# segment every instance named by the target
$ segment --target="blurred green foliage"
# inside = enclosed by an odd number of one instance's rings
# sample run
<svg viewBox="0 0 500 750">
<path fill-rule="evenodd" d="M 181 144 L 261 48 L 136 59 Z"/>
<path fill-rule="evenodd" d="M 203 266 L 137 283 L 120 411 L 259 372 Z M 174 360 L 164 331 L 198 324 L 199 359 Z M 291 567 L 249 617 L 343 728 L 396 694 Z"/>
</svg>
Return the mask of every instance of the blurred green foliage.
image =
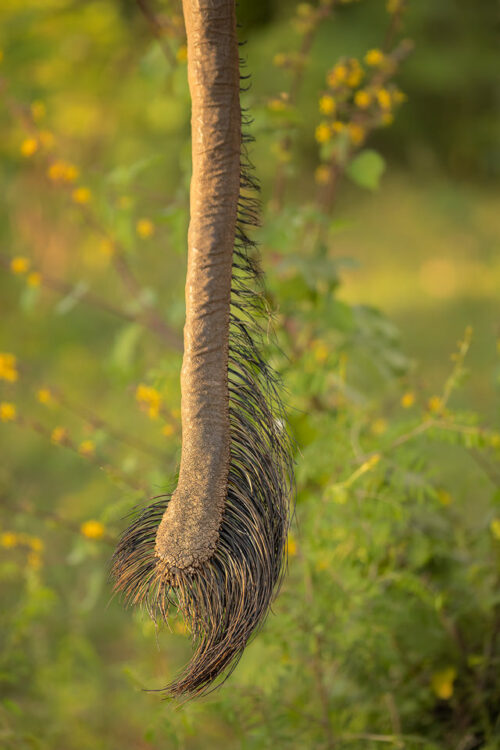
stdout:
<svg viewBox="0 0 500 750">
<path fill-rule="evenodd" d="M 252 155 L 263 184 L 263 223 L 259 236 L 277 342 L 271 334 L 268 355 L 283 376 L 297 451 L 297 509 L 289 547 L 289 573 L 273 613 L 224 688 L 201 702 L 175 706 L 144 690 L 161 688 L 190 655 L 183 622 L 158 630 L 145 614 L 123 610 L 108 586 L 107 571 L 113 544 L 132 506 L 174 486 L 180 447 L 179 378 L 190 163 L 189 110 L 182 23 L 178 5 L 159 1 L 154 10 L 165 33 L 159 41 L 135 2 L 50 0 L 5 0 L 1 10 L 1 185 L 5 199 L 0 209 L 1 252 L 0 429 L 3 459 L 0 471 L 0 578 L 2 589 L 0 679 L 0 747 L 46 750 L 264 748 L 379 748 L 493 750 L 500 747 L 500 498 L 498 413 L 495 409 L 499 372 L 495 324 L 500 269 L 496 252 L 498 190 L 490 182 L 498 171 L 493 96 L 495 76 L 493 2 L 410 2 L 400 33 L 416 42 L 416 51 L 397 71 L 397 83 L 408 96 L 391 127 L 375 129 L 350 153 L 332 205 L 324 211 L 321 168 L 344 158 L 348 140 L 328 137 L 326 149 L 314 140 L 325 76 L 342 56 L 362 58 L 368 49 L 381 47 L 389 20 L 384 2 L 343 3 L 319 24 L 294 104 L 286 102 L 294 72 L 273 62 L 277 54 L 295 55 L 308 31 L 311 5 L 243 2 L 239 13 L 249 40 L 245 51 L 254 86 L 243 97 L 255 117 Z M 276 206 L 277 175 L 287 183 L 281 207 Z"/>
</svg>

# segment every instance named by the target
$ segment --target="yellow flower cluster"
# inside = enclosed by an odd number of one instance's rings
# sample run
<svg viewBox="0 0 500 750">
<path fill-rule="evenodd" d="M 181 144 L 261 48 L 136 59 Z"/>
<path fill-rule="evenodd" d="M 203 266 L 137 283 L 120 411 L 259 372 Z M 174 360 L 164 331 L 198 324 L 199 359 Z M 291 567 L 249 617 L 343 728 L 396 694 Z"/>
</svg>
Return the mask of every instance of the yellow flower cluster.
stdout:
<svg viewBox="0 0 500 750">
<path fill-rule="evenodd" d="M 11 259 L 10 266 L 11 272 L 17 275 L 21 275 L 27 273 L 29 269 L 31 264 L 29 259 L 23 256 L 17 256 Z"/>
<path fill-rule="evenodd" d="M 19 376 L 17 368 L 17 359 L 14 354 L 8 353 L 0 353 L 0 378 L 9 382 L 16 382 Z"/>
<path fill-rule="evenodd" d="M 105 528 L 103 524 L 99 521 L 92 519 L 81 524 L 80 529 L 81 534 L 85 537 L 89 539 L 96 540 L 100 539 L 104 536 L 105 532 Z"/>
<path fill-rule="evenodd" d="M 42 555 L 44 548 L 43 540 L 38 537 L 29 535 L 24 533 L 20 533 L 9 531 L 5 531 L 0 536 L 0 547 L 7 549 L 13 549 L 17 547 L 27 547 L 29 551 L 27 558 L 27 564 L 29 568 L 36 570 L 40 568 L 42 564 Z"/>
<path fill-rule="evenodd" d="M 15 405 L 9 402 L 0 402 L 0 421 L 5 423 L 15 421 L 17 414 Z"/>
<path fill-rule="evenodd" d="M 414 405 L 415 401 L 415 393 L 411 391 L 407 391 L 402 395 L 401 400 L 400 402 L 403 407 L 407 409 L 412 407 Z"/>
<path fill-rule="evenodd" d="M 68 434 L 66 428 L 60 426 L 56 426 L 52 431 L 51 436 L 51 441 L 55 444 L 64 444 L 68 438 Z"/>
<path fill-rule="evenodd" d="M 439 396 L 434 396 L 429 399 L 428 404 L 428 409 L 431 413 L 436 414 L 441 413 L 443 406 L 442 400 Z"/>
<path fill-rule="evenodd" d="M 50 180 L 56 183 L 70 183 L 75 182 L 79 175 L 79 171 L 77 167 L 70 163 L 60 160 L 52 163 L 47 170 L 47 175 Z"/>
<path fill-rule="evenodd" d="M 52 400 L 53 399 L 51 391 L 47 388 L 43 388 L 38 390 L 37 395 L 37 399 L 40 403 L 45 405 L 49 404 Z"/>
<path fill-rule="evenodd" d="M 29 535 L 24 533 L 19 533 L 10 531 L 6 531 L 0 535 L 0 546 L 7 548 L 13 548 L 17 546 L 26 546 L 36 552 L 42 552 L 44 549 L 44 545 L 43 540 L 38 537 Z"/>
<path fill-rule="evenodd" d="M 154 234 L 155 228 L 153 223 L 150 219 L 146 218 L 142 218 L 137 221 L 136 226 L 136 231 L 139 237 L 144 238 L 149 238 Z"/>
<path fill-rule="evenodd" d="M 336 103 L 334 98 L 330 95 L 322 95 L 319 101 L 319 109 L 322 114 L 327 115 L 333 115 L 336 110 Z"/>
<path fill-rule="evenodd" d="M 267 105 L 270 111 L 275 112 L 282 112 L 286 110 L 287 106 L 286 101 L 282 98 L 274 97 L 268 101 Z"/>
<path fill-rule="evenodd" d="M 355 93 L 354 98 L 354 102 L 356 106 L 360 109 L 365 110 L 369 108 L 373 101 L 373 97 L 370 91 L 364 89 L 360 89 Z"/>
<path fill-rule="evenodd" d="M 35 137 L 30 137 L 23 140 L 21 144 L 20 151 L 23 157 L 29 157 L 36 153 L 38 149 L 38 141 Z"/>
<path fill-rule="evenodd" d="M 359 86 L 364 76 L 364 71 L 359 61 L 355 58 L 341 59 L 328 73 L 326 80 L 329 87 L 333 89 L 340 88 L 346 86 L 350 88 L 355 88 Z"/>
<path fill-rule="evenodd" d="M 379 49 L 370 49 L 365 55 L 364 60 L 367 65 L 371 67 L 380 67 L 385 63 L 386 58 L 383 52 Z"/>
<path fill-rule="evenodd" d="M 136 400 L 147 412 L 149 417 L 152 419 L 158 418 L 162 401 L 160 393 L 153 387 L 143 384 L 139 384 L 136 390 Z"/>
<path fill-rule="evenodd" d="M 42 130 L 36 136 L 29 136 L 22 141 L 20 148 L 21 155 L 27 158 L 32 156 L 42 147 L 49 151 L 54 146 L 55 140 L 53 133 L 47 130 Z"/>
<path fill-rule="evenodd" d="M 88 204 L 91 200 L 92 196 L 90 189 L 86 187 L 78 187 L 73 190 L 72 195 L 72 199 L 74 203 L 82 205 Z"/>
<path fill-rule="evenodd" d="M 89 458 L 93 457 L 95 454 L 95 445 L 93 441 L 88 439 L 81 442 L 78 448 L 78 452 L 83 456 Z"/>
</svg>

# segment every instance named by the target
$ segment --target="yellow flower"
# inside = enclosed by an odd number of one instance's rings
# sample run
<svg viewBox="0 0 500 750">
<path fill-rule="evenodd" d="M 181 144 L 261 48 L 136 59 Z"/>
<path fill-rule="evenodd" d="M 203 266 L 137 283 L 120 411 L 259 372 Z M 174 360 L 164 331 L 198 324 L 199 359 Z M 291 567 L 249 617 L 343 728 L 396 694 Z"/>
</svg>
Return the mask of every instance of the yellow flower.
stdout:
<svg viewBox="0 0 500 750">
<path fill-rule="evenodd" d="M 18 380 L 17 361 L 16 357 L 10 353 L 0 353 L 0 379 L 3 379 L 9 382 L 15 382 Z"/>
<path fill-rule="evenodd" d="M 46 114 L 46 107 L 43 101 L 36 100 L 31 103 L 31 110 L 32 116 L 35 122 L 37 122 L 44 118 Z"/>
<path fill-rule="evenodd" d="M 347 129 L 351 142 L 355 145 L 360 145 L 364 141 L 366 134 L 366 130 L 362 126 L 357 123 L 352 122 L 348 124 Z"/>
<path fill-rule="evenodd" d="M 328 74 L 326 79 L 328 86 L 334 88 L 338 85 L 346 82 L 348 75 L 348 69 L 346 65 L 342 63 L 338 63 Z"/>
<path fill-rule="evenodd" d="M 24 140 L 21 145 L 20 150 L 22 155 L 26 157 L 32 156 L 38 149 L 38 142 L 36 138 L 30 137 Z"/>
<path fill-rule="evenodd" d="M 431 687 L 436 696 L 442 700 L 449 700 L 453 694 L 454 688 L 454 684 L 457 674 L 456 669 L 452 667 L 448 667 L 444 669 L 434 673 L 431 678 Z"/>
<path fill-rule="evenodd" d="M 367 65 L 374 67 L 379 67 L 384 61 L 385 57 L 382 51 L 378 49 L 370 49 L 365 55 L 364 59 Z"/>
<path fill-rule="evenodd" d="M 500 541 L 500 518 L 494 518 L 490 523 L 490 529 L 492 534 L 494 538 Z"/>
<path fill-rule="evenodd" d="M 325 185 L 329 183 L 330 177 L 330 168 L 326 165 L 321 165 L 316 168 L 314 175 L 315 180 L 318 185 Z"/>
<path fill-rule="evenodd" d="M 444 506 L 448 506 L 453 502 L 453 498 L 449 492 L 442 488 L 441 488 L 439 489 L 438 489 L 436 494 L 437 494 L 438 501 Z"/>
<path fill-rule="evenodd" d="M 319 101 L 319 109 L 322 114 L 329 115 L 334 113 L 336 109 L 336 105 L 335 100 L 332 96 L 328 95 L 323 95 Z"/>
<path fill-rule="evenodd" d="M 437 413 L 441 411 L 442 407 L 442 400 L 439 396 L 434 396 L 429 399 L 428 404 L 428 408 L 431 413 Z"/>
<path fill-rule="evenodd" d="M 27 567 L 33 570 L 39 570 L 42 565 L 42 560 L 41 555 L 36 552 L 30 552 L 27 557 Z"/>
<path fill-rule="evenodd" d="M 292 535 L 289 535 L 287 542 L 287 553 L 289 557 L 294 557 L 297 553 L 297 545 L 296 541 Z"/>
<path fill-rule="evenodd" d="M 21 256 L 17 256 L 11 259 L 10 265 L 11 271 L 15 274 L 19 275 L 24 274 L 29 270 L 30 266 L 30 261 L 28 258 Z"/>
<path fill-rule="evenodd" d="M 356 88 L 361 82 L 364 76 L 364 72 L 358 60 L 352 57 L 349 61 L 350 67 L 348 75 L 346 81 L 347 85 L 352 88 Z"/>
<path fill-rule="evenodd" d="M 287 62 L 287 58 L 285 54 L 283 53 L 276 53 L 273 58 L 273 64 L 277 67 L 283 67 L 285 66 Z"/>
<path fill-rule="evenodd" d="M 136 226 L 136 230 L 138 235 L 142 238 L 149 238 L 154 234 L 155 228 L 153 223 L 150 219 L 142 218 L 137 221 Z"/>
<path fill-rule="evenodd" d="M 392 102 L 391 95 L 389 91 L 384 88 L 380 88 L 376 94 L 378 102 L 380 106 L 383 110 L 390 110 Z"/>
<path fill-rule="evenodd" d="M 40 403 L 45 405 L 50 403 L 52 400 L 52 395 L 51 391 L 47 388 L 43 388 L 38 390 L 37 395 L 37 399 Z"/>
<path fill-rule="evenodd" d="M 15 405 L 9 402 L 0 402 L 0 421 L 4 422 L 8 422 L 15 421 L 17 414 Z"/>
<path fill-rule="evenodd" d="M 96 540 L 102 538 L 105 532 L 105 527 L 101 522 L 92 519 L 85 522 L 81 524 L 80 528 L 81 534 L 87 538 Z"/>
<path fill-rule="evenodd" d="M 47 175 L 52 182 L 61 183 L 63 182 L 72 183 L 78 178 L 79 174 L 77 167 L 69 163 L 62 161 L 56 161 L 50 165 L 47 171 Z"/>
<path fill-rule="evenodd" d="M 176 53 L 176 58 L 179 63 L 183 63 L 187 61 L 187 46 L 183 43 L 178 49 Z"/>
<path fill-rule="evenodd" d="M 89 203 L 91 199 L 92 195 L 90 189 L 86 187 L 79 187 L 72 191 L 72 198 L 73 202 L 83 205 Z"/>
<path fill-rule="evenodd" d="M 37 271 L 31 271 L 33 272 L 29 273 L 26 279 L 27 284 L 31 287 L 36 287 L 40 286 L 42 278 L 41 274 Z"/>
<path fill-rule="evenodd" d="M 88 439 L 81 442 L 78 448 L 78 452 L 85 457 L 90 457 L 94 456 L 95 452 L 95 445 L 93 441 Z"/>
<path fill-rule="evenodd" d="M 167 437 L 171 437 L 174 433 L 175 429 L 173 425 L 169 423 L 168 423 L 163 426 L 162 430 L 162 434 Z"/>
<path fill-rule="evenodd" d="M 383 418 L 379 418 L 373 421 L 371 426 L 371 430 L 372 434 L 376 435 L 380 435 L 384 434 L 387 430 L 388 425 L 386 420 Z"/>
<path fill-rule="evenodd" d="M 18 543 L 18 535 L 12 532 L 5 532 L 0 535 L 0 546 L 1 546 L 7 549 L 14 548 Z"/>
<path fill-rule="evenodd" d="M 38 537 L 31 537 L 29 541 L 29 545 L 34 552 L 42 552 L 44 548 L 44 545 L 43 540 Z"/>
<path fill-rule="evenodd" d="M 327 123 L 320 123 L 316 128 L 315 133 L 315 137 L 317 142 L 321 144 L 326 143 L 330 140 L 332 135 L 330 127 Z"/>
<path fill-rule="evenodd" d="M 51 441 L 55 444 L 62 444 L 66 441 L 67 437 L 67 432 L 66 428 L 60 426 L 56 426 L 52 431 L 51 436 Z"/>
<path fill-rule="evenodd" d="M 331 128 L 333 132 L 333 133 L 338 134 L 342 133 L 345 129 L 345 125 L 342 121 L 338 120 L 337 120 L 332 123 L 332 124 Z"/>
<path fill-rule="evenodd" d="M 156 419 L 158 416 L 160 411 L 162 399 L 158 391 L 153 387 L 143 384 L 139 384 L 136 390 L 136 400 L 141 406 L 145 407 L 151 419 Z"/>
<path fill-rule="evenodd" d="M 286 104 L 284 100 L 280 98 L 274 98 L 268 101 L 268 107 L 271 111 L 278 112 L 284 111 L 286 108 Z"/>
<path fill-rule="evenodd" d="M 354 101 L 357 107 L 361 109 L 368 109 L 372 102 L 372 96 L 370 92 L 362 89 L 356 92 L 354 96 Z"/>
<path fill-rule="evenodd" d="M 406 391 L 402 396 L 400 402 L 402 406 L 406 409 L 410 408 L 414 405 L 415 401 L 415 393 L 411 391 Z"/>
<path fill-rule="evenodd" d="M 394 121 L 394 117 L 392 113 L 388 112 L 382 115 L 381 121 L 382 125 L 387 126 L 391 125 Z"/>
</svg>

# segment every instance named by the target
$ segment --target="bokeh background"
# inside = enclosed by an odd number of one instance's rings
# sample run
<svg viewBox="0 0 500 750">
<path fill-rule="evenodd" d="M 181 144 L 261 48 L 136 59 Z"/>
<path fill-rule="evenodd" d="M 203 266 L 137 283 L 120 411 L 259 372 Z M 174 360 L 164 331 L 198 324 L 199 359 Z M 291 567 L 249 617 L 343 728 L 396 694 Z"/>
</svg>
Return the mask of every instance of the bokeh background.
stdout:
<svg viewBox="0 0 500 750">
<path fill-rule="evenodd" d="M 224 688 L 201 701 L 177 706 L 156 693 L 191 654 L 184 623 L 174 616 L 170 629 L 159 629 L 142 613 L 123 610 L 106 577 L 114 542 L 131 507 L 173 487 L 180 448 L 179 379 L 190 164 L 189 111 L 183 28 L 179 5 L 162 0 L 146 5 L 128 0 L 3 0 L 0 11 L 0 182 L 4 199 L 0 208 L 0 442 L 0 579 L 2 588 L 0 680 L 0 746 L 49 750 L 247 748 L 500 748 L 500 618 L 498 589 L 500 566 L 498 363 L 500 258 L 497 8 L 493 0 L 421 0 L 402 5 L 381 0 L 342 1 L 317 27 L 293 107 L 286 104 L 293 73 L 278 57 L 297 54 L 317 6 L 282 0 L 241 0 L 237 8 L 252 87 L 243 97 L 254 118 L 252 156 L 262 187 L 263 223 L 259 236 L 276 330 L 267 354 L 283 375 L 297 449 L 297 508 L 289 545 L 289 573 L 273 614 Z M 393 78 L 407 97 L 390 125 L 367 133 L 367 144 L 386 164 L 377 189 L 365 189 L 346 177 L 339 185 L 334 206 L 325 214 L 315 205 L 322 152 L 315 136 L 326 75 L 343 56 L 363 60 L 368 50 L 381 48 L 395 12 L 402 15 L 394 39 L 411 38 L 415 47 Z M 278 171 L 286 175 L 287 190 L 279 211 L 273 193 Z"/>
</svg>

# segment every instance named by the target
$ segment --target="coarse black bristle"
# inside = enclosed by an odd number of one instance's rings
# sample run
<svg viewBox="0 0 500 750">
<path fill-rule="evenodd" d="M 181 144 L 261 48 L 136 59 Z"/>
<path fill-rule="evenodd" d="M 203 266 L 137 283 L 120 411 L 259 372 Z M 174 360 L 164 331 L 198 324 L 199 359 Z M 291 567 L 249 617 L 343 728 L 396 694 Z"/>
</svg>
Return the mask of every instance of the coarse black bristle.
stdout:
<svg viewBox="0 0 500 750">
<path fill-rule="evenodd" d="M 247 236 L 247 227 L 258 225 L 259 213 L 258 186 L 247 152 L 247 145 L 253 138 L 245 133 L 242 137 L 240 191 L 233 258 L 228 373 L 231 453 L 226 502 L 216 552 L 194 575 L 177 570 L 175 584 L 170 583 L 161 561 L 155 554 L 156 533 L 170 498 L 163 496 L 135 514 L 135 518 L 123 534 L 113 556 L 111 574 L 127 605 L 143 605 L 154 620 L 167 620 L 170 607 L 178 608 L 191 632 L 195 652 L 179 677 L 162 689 L 166 697 L 203 695 L 220 686 L 234 670 L 250 638 L 261 626 L 280 587 L 286 562 L 286 543 L 290 519 L 290 505 L 293 492 L 292 447 L 280 394 L 280 378 L 263 359 L 262 350 L 267 314 L 255 242 Z M 242 126 L 247 127 L 251 120 L 243 110 Z"/>
</svg>

